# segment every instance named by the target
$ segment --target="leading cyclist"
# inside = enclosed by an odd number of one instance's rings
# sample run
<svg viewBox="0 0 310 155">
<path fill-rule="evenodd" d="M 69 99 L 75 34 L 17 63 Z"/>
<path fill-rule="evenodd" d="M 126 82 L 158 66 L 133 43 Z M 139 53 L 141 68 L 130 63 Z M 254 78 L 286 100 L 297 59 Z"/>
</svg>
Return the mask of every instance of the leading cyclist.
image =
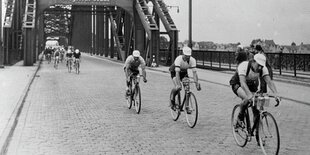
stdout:
<svg viewBox="0 0 310 155">
<path fill-rule="evenodd" d="M 130 76 L 133 75 L 138 75 L 138 74 L 143 76 L 143 81 L 146 82 L 147 82 L 146 75 L 145 67 L 146 65 L 145 60 L 140 56 L 140 52 L 138 50 L 134 50 L 132 54 L 133 55 L 129 55 L 126 60 L 124 65 L 124 69 L 126 80 L 126 94 L 127 96 L 129 92 Z"/>
<path fill-rule="evenodd" d="M 266 57 L 262 54 L 255 54 L 253 59 L 240 63 L 237 69 L 237 70 L 239 77 L 239 81 L 233 82 L 231 83 L 232 89 L 235 94 L 242 99 L 242 103 L 240 105 L 240 112 L 238 116 L 238 121 L 236 122 L 240 125 L 243 124 L 244 116 L 245 111 L 248 105 L 250 100 L 253 96 L 253 92 L 257 92 L 260 81 L 259 80 L 261 76 L 264 80 L 265 80 L 269 87 L 276 97 L 276 100 L 280 101 L 280 98 L 278 96 L 278 92 L 274 83 L 271 79 L 269 73 L 268 69 L 266 66 Z M 253 115 L 254 115 L 254 119 L 255 121 L 257 117 L 259 112 L 255 107 L 252 107 Z"/>
<path fill-rule="evenodd" d="M 192 49 L 188 47 L 183 47 L 182 52 L 183 50 L 183 55 L 179 55 L 175 60 L 173 64 L 171 65 L 169 69 L 174 87 L 171 91 L 170 102 L 170 108 L 175 107 L 175 96 L 176 96 L 178 91 L 182 89 L 182 87 L 181 82 L 184 77 L 188 77 L 188 74 L 187 69 L 192 69 L 194 82 L 195 82 L 197 90 L 200 91 L 201 89 L 200 85 L 198 81 L 198 77 L 196 69 L 196 59 L 191 56 L 192 52 Z"/>
</svg>

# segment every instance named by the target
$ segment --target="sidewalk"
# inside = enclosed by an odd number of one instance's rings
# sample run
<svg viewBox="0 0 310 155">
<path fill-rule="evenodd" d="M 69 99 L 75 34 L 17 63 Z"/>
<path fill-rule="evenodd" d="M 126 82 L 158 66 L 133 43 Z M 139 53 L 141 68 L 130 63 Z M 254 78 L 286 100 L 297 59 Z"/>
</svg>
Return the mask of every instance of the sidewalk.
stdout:
<svg viewBox="0 0 310 155">
<path fill-rule="evenodd" d="M 32 66 L 23 66 L 23 61 L 21 61 L 12 66 L 6 66 L 0 69 L 0 127 L 0 141 L 1 151 L 7 144 L 8 139 L 13 132 L 17 122 L 19 113 L 22 108 L 24 99 L 27 95 L 28 90 L 35 76 L 35 75 L 39 68 L 40 61 L 36 61 L 38 62 Z"/>
</svg>

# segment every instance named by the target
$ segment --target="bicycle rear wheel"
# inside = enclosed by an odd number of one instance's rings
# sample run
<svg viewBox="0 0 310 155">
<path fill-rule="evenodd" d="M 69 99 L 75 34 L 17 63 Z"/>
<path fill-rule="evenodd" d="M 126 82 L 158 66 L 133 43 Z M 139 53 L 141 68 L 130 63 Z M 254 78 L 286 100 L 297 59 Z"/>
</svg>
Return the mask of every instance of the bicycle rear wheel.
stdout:
<svg viewBox="0 0 310 155">
<path fill-rule="evenodd" d="M 248 134 L 246 126 L 247 126 L 246 121 L 244 121 L 244 125 L 240 126 L 241 125 L 237 125 L 238 116 L 240 111 L 240 105 L 237 105 L 233 108 L 231 120 L 231 125 L 232 131 L 235 141 L 238 146 L 243 147 L 247 144 L 248 138 L 247 139 Z"/>
<path fill-rule="evenodd" d="M 185 109 L 186 118 L 188 126 L 192 128 L 195 127 L 196 124 L 198 119 L 198 106 L 196 98 L 194 94 L 193 93 L 189 93 L 191 94 L 188 94 L 189 96 L 188 100 L 189 104 L 188 102 L 188 107 L 189 108 Z M 186 108 L 186 105 L 185 106 Z"/>
<path fill-rule="evenodd" d="M 139 85 L 136 85 L 135 91 L 135 95 L 133 96 L 135 96 L 134 101 L 135 109 L 137 114 L 139 114 L 141 109 L 141 93 Z"/>
<path fill-rule="evenodd" d="M 174 106 L 176 107 L 171 107 L 170 110 L 171 115 L 174 121 L 177 121 L 181 113 L 180 111 L 181 101 L 181 97 L 180 92 L 179 92 L 176 97 L 175 101 L 175 105 Z"/>
<path fill-rule="evenodd" d="M 274 117 L 270 113 L 266 112 L 264 112 L 261 117 L 260 123 L 259 126 L 259 130 L 258 134 L 259 138 L 259 144 L 262 150 L 265 155 L 270 155 L 268 154 L 276 155 L 279 153 L 280 145 L 280 139 L 278 126 Z"/>
</svg>

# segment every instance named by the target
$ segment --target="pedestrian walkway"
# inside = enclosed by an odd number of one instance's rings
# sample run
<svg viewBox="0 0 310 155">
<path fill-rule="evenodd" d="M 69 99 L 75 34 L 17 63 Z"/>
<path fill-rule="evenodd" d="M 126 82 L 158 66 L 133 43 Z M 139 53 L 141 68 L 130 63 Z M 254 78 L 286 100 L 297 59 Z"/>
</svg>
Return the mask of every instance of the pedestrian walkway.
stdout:
<svg viewBox="0 0 310 155">
<path fill-rule="evenodd" d="M 24 97 L 26 96 L 27 92 L 33 78 L 34 78 L 35 74 L 39 67 L 39 61 L 33 66 L 23 66 L 23 61 L 21 61 L 12 66 L 5 66 L 5 68 L 0 69 L 0 126 L 0 148 L 5 144 L 10 133 L 13 127 L 16 122 L 16 118 L 20 109 L 18 109 L 22 106 Z"/>
</svg>

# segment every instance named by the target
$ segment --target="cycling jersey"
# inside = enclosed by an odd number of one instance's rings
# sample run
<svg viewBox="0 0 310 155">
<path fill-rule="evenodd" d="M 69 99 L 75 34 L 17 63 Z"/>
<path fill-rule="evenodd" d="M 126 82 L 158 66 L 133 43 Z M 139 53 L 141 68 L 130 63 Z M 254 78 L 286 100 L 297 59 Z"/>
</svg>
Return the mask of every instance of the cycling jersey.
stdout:
<svg viewBox="0 0 310 155">
<path fill-rule="evenodd" d="M 130 56 L 128 56 L 125 62 L 124 67 L 124 68 L 128 68 L 133 70 L 137 70 L 140 65 L 142 68 L 144 68 L 146 64 L 145 63 L 144 59 L 140 56 L 139 57 L 138 61 L 137 59 L 136 61 L 132 55 Z"/>
<path fill-rule="evenodd" d="M 66 53 L 66 57 L 71 58 L 72 58 L 73 54 L 74 53 Z"/>
<path fill-rule="evenodd" d="M 79 51 L 78 53 L 74 52 L 73 54 L 74 58 L 79 59 L 81 55 L 81 53 Z"/>
<path fill-rule="evenodd" d="M 183 60 L 183 55 L 181 55 L 177 57 L 174 62 L 175 67 L 175 71 L 184 71 L 188 69 L 189 68 L 193 70 L 194 71 L 196 71 L 196 60 L 192 57 L 191 56 L 188 62 Z"/>
<path fill-rule="evenodd" d="M 255 80 L 259 79 L 260 75 L 260 73 L 257 73 L 255 72 L 251 69 L 249 69 L 249 73 L 247 73 L 247 69 L 248 67 L 249 61 L 245 61 L 243 62 L 239 65 L 237 69 L 238 71 L 238 75 L 241 76 L 239 75 L 243 75 L 245 76 L 247 81 L 257 81 Z M 263 67 L 261 75 L 262 77 L 268 75 L 269 75 L 269 71 L 268 71 L 267 67 Z"/>
</svg>

